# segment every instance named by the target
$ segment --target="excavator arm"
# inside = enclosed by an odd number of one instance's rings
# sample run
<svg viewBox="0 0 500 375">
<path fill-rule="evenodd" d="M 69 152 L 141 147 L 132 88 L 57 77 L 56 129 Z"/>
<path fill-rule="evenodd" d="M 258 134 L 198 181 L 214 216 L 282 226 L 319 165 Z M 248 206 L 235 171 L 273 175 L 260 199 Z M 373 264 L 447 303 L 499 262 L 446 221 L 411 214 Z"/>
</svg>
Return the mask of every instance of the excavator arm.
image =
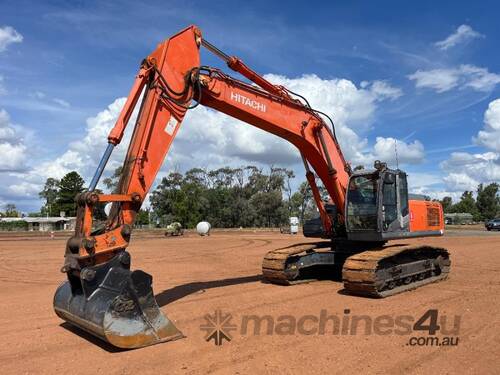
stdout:
<svg viewBox="0 0 500 375">
<path fill-rule="evenodd" d="M 83 265 L 94 265 L 109 259 L 127 246 L 136 214 L 150 189 L 189 108 L 199 104 L 209 107 L 283 138 L 297 147 L 302 157 L 306 170 L 306 176 L 313 193 L 325 231 L 329 235 L 334 235 L 332 219 L 326 212 L 312 169 L 321 180 L 337 209 L 339 222 L 344 221 L 345 197 L 350 171 L 350 167 L 343 156 L 333 130 L 326 124 L 320 114 L 303 101 L 293 98 L 293 94 L 283 87 L 274 85 L 253 71 L 237 58 L 229 57 L 201 38 L 201 33 L 194 25 L 161 43 L 156 50 L 143 61 L 127 100 L 114 127 L 108 137 L 108 146 L 88 190 L 77 198 L 79 209 L 75 236 L 68 241 L 67 266 L 77 270 Z M 142 96 L 137 119 L 123 166 L 117 194 L 105 195 L 93 192 L 114 147 L 121 142 L 128 123 Z M 228 66 L 251 80 L 255 85 L 238 80 L 214 68 L 200 67 L 199 47 L 205 45 L 227 62 Z M 92 233 L 92 212 L 95 205 L 103 202 L 113 202 L 109 217 L 103 232 Z"/>
<path fill-rule="evenodd" d="M 68 275 L 68 281 L 55 292 L 54 307 L 59 316 L 117 346 L 138 347 L 183 336 L 157 307 L 151 287 L 152 277 L 141 271 L 130 271 L 130 255 L 125 250 L 128 246 L 135 217 L 149 191 L 188 110 L 199 104 L 209 107 L 283 138 L 297 147 L 302 157 L 306 170 L 306 175 L 319 210 L 325 233 L 334 236 L 332 217 L 327 213 L 312 170 L 317 174 L 338 210 L 338 221 L 344 221 L 345 197 L 350 168 L 344 159 L 333 130 L 324 121 L 319 112 L 285 88 L 271 83 L 250 69 L 238 58 L 228 56 L 203 39 L 199 28 L 191 26 L 159 44 L 156 50 L 143 60 L 127 100 L 114 127 L 109 134 L 107 147 L 88 190 L 77 197 L 77 222 L 74 235 L 67 242 L 63 271 Z M 116 194 L 96 194 L 95 189 L 114 148 L 122 141 L 127 124 L 137 107 L 138 115 L 124 162 L 121 177 Z M 240 73 L 252 83 L 247 83 L 231 77 L 217 69 L 200 66 L 200 46 L 204 46 L 224 60 L 230 68 Z M 104 228 L 93 229 L 93 212 L 97 204 L 113 202 Z"/>
</svg>

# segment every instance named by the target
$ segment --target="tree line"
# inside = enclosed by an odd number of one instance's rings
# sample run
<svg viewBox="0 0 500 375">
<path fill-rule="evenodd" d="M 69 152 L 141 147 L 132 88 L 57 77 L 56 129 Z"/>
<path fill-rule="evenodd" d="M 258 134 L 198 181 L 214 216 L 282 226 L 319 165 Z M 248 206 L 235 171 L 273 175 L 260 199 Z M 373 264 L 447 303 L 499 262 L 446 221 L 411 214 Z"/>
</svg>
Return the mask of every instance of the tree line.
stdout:
<svg viewBox="0 0 500 375">
<path fill-rule="evenodd" d="M 192 228 L 200 221 L 207 220 L 214 226 L 231 228 L 240 227 L 276 227 L 287 223 L 290 216 L 298 216 L 302 221 L 315 216 L 316 210 L 311 191 L 307 183 L 303 182 L 295 192 L 292 188 L 292 181 L 295 177 L 293 171 L 284 168 L 272 167 L 265 169 L 250 165 L 238 168 L 227 167 L 210 170 L 195 168 L 184 173 L 172 172 L 162 179 L 156 188 L 150 193 L 150 208 L 142 209 L 136 219 L 136 224 L 141 225 L 152 223 L 158 223 L 163 226 L 175 221 L 181 222 L 185 227 Z M 29 216 L 58 216 L 62 213 L 68 217 L 76 216 L 75 196 L 85 190 L 85 181 L 75 170 L 60 179 L 48 178 L 39 194 L 44 203 L 39 212 L 29 214 Z M 111 176 L 102 181 L 108 192 L 116 192 L 122 168 L 117 168 Z M 8 216 L 20 216 L 14 205 L 10 204 L 5 211 Z"/>
<path fill-rule="evenodd" d="M 238 168 L 227 167 L 211 170 L 196 168 L 190 170 L 183 174 L 179 172 L 173 172 L 162 179 L 160 183 L 150 196 L 150 203 L 155 216 L 167 222 L 178 221 L 188 227 L 192 227 L 202 220 L 208 220 L 213 226 L 230 228 L 241 227 L 276 227 L 287 223 L 290 216 L 297 216 L 303 219 L 314 216 L 315 209 L 310 189 L 307 183 L 302 183 L 297 191 L 292 191 L 292 181 L 295 177 L 293 171 L 283 168 L 270 167 L 267 171 L 252 165 Z"/>
<path fill-rule="evenodd" d="M 265 169 L 250 165 L 237 168 L 226 167 L 210 170 L 194 168 L 184 173 L 172 172 L 162 179 L 156 188 L 150 193 L 150 208 L 141 210 L 135 222 L 140 225 L 159 223 L 163 226 L 175 221 L 181 222 L 186 227 L 193 227 L 201 220 L 209 221 L 214 227 L 276 227 L 287 223 L 290 216 L 298 216 L 301 222 L 317 215 L 311 191 L 306 181 L 302 182 L 297 189 L 293 190 L 295 176 L 292 170 L 272 166 Z M 85 190 L 85 181 L 75 170 L 60 179 L 48 178 L 39 196 L 45 202 L 39 211 L 28 216 L 59 216 L 62 211 L 67 216 L 76 216 L 75 196 Z M 471 213 L 475 221 L 488 220 L 500 215 L 499 183 L 492 183 L 487 185 L 479 184 L 475 195 L 473 191 L 465 191 L 457 203 L 453 203 L 452 198 L 448 196 L 439 201 L 442 205 L 445 213 Z M 115 192 L 122 169 L 118 167 L 111 176 L 102 181 L 109 192 Z M 7 204 L 1 216 L 16 217 L 21 215 L 13 204 Z M 103 218 L 102 208 L 97 215 Z M 326 196 L 323 189 L 322 194 Z"/>
</svg>

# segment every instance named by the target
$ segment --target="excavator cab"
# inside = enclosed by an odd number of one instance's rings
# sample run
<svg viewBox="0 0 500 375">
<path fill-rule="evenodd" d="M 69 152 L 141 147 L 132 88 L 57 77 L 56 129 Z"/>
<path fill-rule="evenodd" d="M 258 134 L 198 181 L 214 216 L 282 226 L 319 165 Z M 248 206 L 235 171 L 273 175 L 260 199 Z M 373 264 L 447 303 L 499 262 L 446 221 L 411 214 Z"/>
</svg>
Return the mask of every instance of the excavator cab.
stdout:
<svg viewBox="0 0 500 375">
<path fill-rule="evenodd" d="M 442 235 L 442 231 L 439 230 L 440 216 L 438 211 L 436 219 L 429 222 L 432 227 L 423 229 L 438 229 L 436 230 L 414 230 L 410 227 L 411 219 L 410 204 L 413 203 L 409 199 L 406 173 L 398 169 L 394 170 L 387 168 L 386 164 L 376 160 L 374 170 L 362 170 L 354 172 L 349 180 L 346 202 L 346 228 L 348 239 L 354 241 L 384 242 L 390 240 L 403 238 L 436 235 Z M 426 207 L 434 204 L 430 202 L 417 202 L 424 204 L 428 222 L 434 207 Z"/>
<path fill-rule="evenodd" d="M 390 170 L 383 163 L 375 162 L 376 169 L 367 171 L 363 170 L 353 174 L 349 180 L 346 203 L 346 229 L 350 240 L 380 241 L 399 232 L 407 232 L 409 228 L 409 221 L 408 198 L 406 174 L 399 170 Z"/>
</svg>

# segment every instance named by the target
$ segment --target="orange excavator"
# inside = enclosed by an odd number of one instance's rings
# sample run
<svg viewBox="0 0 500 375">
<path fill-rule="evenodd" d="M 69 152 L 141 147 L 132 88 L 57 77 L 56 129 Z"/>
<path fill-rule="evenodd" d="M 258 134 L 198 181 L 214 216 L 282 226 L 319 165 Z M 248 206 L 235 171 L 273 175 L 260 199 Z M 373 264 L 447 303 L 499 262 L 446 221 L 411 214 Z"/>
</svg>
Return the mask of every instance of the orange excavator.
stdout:
<svg viewBox="0 0 500 375">
<path fill-rule="evenodd" d="M 188 110 L 198 105 L 209 107 L 283 138 L 297 147 L 304 164 L 308 181 L 319 212 L 319 220 L 305 225 L 305 234 L 324 239 L 274 250 L 265 255 L 262 268 L 264 281 L 286 285 L 318 279 L 315 270 L 341 267 L 345 292 L 353 294 L 374 297 L 385 297 L 446 278 L 450 268 L 450 257 L 446 249 L 429 246 L 411 246 L 403 241 L 408 238 L 443 235 L 443 212 L 439 203 L 409 199 L 406 173 L 400 170 L 389 169 L 385 163 L 375 161 L 374 169 L 354 171 L 344 158 L 336 137 L 334 125 L 326 114 L 312 108 L 305 98 L 282 86 L 274 85 L 248 67 L 238 57 L 230 57 L 204 39 L 197 26 L 191 26 L 159 44 L 156 50 L 143 60 L 127 100 L 114 127 L 108 137 L 108 145 L 88 190 L 76 197 L 77 219 L 75 233 L 67 242 L 62 271 L 68 278 L 57 290 L 54 297 L 54 308 L 57 316 L 119 348 L 136 348 L 184 337 L 158 307 L 152 289 L 152 276 L 140 270 L 130 271 L 131 258 L 126 249 L 130 241 L 134 220 L 149 191 Z M 123 166 L 117 194 L 97 194 L 95 189 L 113 149 L 122 140 L 126 126 L 140 98 L 139 111 Z M 244 76 L 248 81 L 238 80 L 215 68 L 200 65 L 200 47 L 206 48 L 227 63 L 228 67 Z M 93 228 L 93 212 L 96 205 L 105 202 L 113 202 L 105 226 Z M 328 202 L 323 201 L 316 182 L 319 177 L 330 198 Z M 401 240 L 395 243 L 386 244 L 390 240 Z"/>
</svg>

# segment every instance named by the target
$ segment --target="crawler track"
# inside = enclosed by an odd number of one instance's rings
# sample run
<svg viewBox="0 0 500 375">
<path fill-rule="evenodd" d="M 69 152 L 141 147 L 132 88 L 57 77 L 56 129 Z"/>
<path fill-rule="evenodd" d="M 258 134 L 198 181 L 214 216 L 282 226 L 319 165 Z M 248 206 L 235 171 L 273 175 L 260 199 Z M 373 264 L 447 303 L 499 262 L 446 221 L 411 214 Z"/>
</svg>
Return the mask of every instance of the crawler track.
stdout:
<svg viewBox="0 0 500 375">
<path fill-rule="evenodd" d="M 263 261 L 262 268 L 264 280 L 274 284 L 289 285 L 314 281 L 322 278 L 315 271 L 311 266 L 323 266 L 332 267 L 342 265 L 342 278 L 346 292 L 350 294 L 381 298 L 386 297 L 445 279 L 448 275 L 450 267 L 450 261 L 448 251 L 443 248 L 427 246 L 411 246 L 404 244 L 396 244 L 354 254 L 331 249 L 331 242 L 324 242 L 298 244 L 270 251 L 266 255 Z M 302 273 L 306 268 L 310 271 Z"/>
<path fill-rule="evenodd" d="M 407 291 L 428 284 L 447 279 L 451 264 L 448 251 L 444 248 L 424 246 L 392 245 L 379 250 L 367 251 L 349 257 L 344 264 L 342 274 L 345 290 L 351 294 L 382 298 Z"/>
<path fill-rule="evenodd" d="M 262 269 L 264 280 L 274 284 L 287 285 L 315 281 L 316 277 L 300 278 L 300 269 L 306 262 L 308 267 L 316 265 L 333 265 L 333 255 L 330 242 L 323 242 L 314 243 L 303 243 L 273 250 L 268 252 L 264 258 L 262 265 Z"/>
</svg>

